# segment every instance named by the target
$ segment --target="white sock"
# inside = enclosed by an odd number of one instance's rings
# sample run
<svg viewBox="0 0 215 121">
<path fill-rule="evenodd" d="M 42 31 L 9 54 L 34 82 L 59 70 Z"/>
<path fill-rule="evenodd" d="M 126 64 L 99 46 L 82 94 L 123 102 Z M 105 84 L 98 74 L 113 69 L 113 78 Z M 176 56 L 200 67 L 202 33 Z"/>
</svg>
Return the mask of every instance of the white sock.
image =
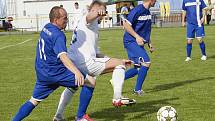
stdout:
<svg viewBox="0 0 215 121">
<path fill-rule="evenodd" d="M 59 102 L 57 111 L 55 115 L 55 117 L 59 118 L 63 118 L 63 113 L 67 105 L 70 101 L 72 97 L 75 92 L 76 91 L 71 89 L 65 88 L 66 89 L 62 92 L 61 97 Z"/>
<path fill-rule="evenodd" d="M 120 99 L 122 96 L 122 90 L 124 82 L 125 72 L 125 67 L 124 65 L 120 65 L 116 67 L 115 68 L 112 75 L 113 86 L 114 92 L 113 99 Z"/>
</svg>

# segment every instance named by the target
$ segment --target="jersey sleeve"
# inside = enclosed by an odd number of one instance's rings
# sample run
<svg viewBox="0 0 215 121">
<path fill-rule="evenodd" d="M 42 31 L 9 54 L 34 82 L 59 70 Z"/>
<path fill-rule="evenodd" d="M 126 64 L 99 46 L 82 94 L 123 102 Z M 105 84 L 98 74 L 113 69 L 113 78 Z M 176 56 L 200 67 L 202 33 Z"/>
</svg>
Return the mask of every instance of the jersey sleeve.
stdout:
<svg viewBox="0 0 215 121">
<path fill-rule="evenodd" d="M 203 9 L 207 7 L 206 2 L 205 4 L 204 0 L 201 0 L 201 6 L 200 4 L 201 9 Z"/>
<path fill-rule="evenodd" d="M 182 6 L 182 10 L 186 11 L 187 10 L 185 5 L 185 1 L 183 0 Z"/>
<path fill-rule="evenodd" d="M 137 21 L 138 17 L 138 9 L 133 8 L 135 9 L 131 10 L 131 11 L 128 15 L 127 19 L 126 20 L 131 26 L 133 24 Z"/>
<path fill-rule="evenodd" d="M 58 36 L 57 36 L 56 40 L 54 44 L 54 48 L 53 49 L 55 53 L 57 56 L 57 58 L 59 58 L 61 54 L 66 53 L 67 53 L 66 40 L 65 34 L 64 36 L 63 34 Z"/>
<path fill-rule="evenodd" d="M 82 27 L 83 25 L 87 27 L 88 27 L 92 24 L 91 23 L 87 23 L 87 14 L 83 16 L 80 21 L 81 21 Z"/>
</svg>

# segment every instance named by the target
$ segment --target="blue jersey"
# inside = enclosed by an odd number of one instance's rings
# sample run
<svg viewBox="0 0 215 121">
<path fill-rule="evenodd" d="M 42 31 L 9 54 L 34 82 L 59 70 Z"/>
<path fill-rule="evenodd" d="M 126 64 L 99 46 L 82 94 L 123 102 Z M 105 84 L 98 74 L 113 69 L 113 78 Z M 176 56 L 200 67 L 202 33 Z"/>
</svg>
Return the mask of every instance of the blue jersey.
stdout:
<svg viewBox="0 0 215 121">
<path fill-rule="evenodd" d="M 37 76 L 37 80 L 42 81 L 60 81 L 57 79 L 61 79 L 61 77 L 60 76 L 67 71 L 68 71 L 59 58 L 60 54 L 65 53 L 67 52 L 66 43 L 66 38 L 64 33 L 56 26 L 50 23 L 48 23 L 43 29 L 40 34 L 40 38 L 39 38 L 36 51 L 36 55 L 35 68 Z"/>
<path fill-rule="evenodd" d="M 186 10 L 186 15 L 187 21 L 188 23 L 196 25 L 201 26 L 201 19 L 203 16 L 202 10 L 205 8 L 206 8 L 206 4 L 205 4 L 204 0 L 183 0 L 182 8 L 185 12 Z"/>
<path fill-rule="evenodd" d="M 143 4 L 141 4 L 132 9 L 127 18 L 126 21 L 131 25 L 135 32 L 145 40 L 145 43 L 148 43 L 150 41 L 151 27 L 151 15 L 149 9 L 146 9 Z M 132 42 L 136 42 L 136 41 L 135 37 L 134 37 L 127 32 L 125 32 L 124 37 L 124 43 Z"/>
</svg>

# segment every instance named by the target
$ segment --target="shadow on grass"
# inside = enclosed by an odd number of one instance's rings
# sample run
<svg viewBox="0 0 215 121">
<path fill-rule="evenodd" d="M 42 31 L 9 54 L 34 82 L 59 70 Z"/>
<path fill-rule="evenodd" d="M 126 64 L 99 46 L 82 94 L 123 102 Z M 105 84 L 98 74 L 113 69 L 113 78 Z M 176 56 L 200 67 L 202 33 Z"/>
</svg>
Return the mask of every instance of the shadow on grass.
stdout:
<svg viewBox="0 0 215 121">
<path fill-rule="evenodd" d="M 160 85 L 155 86 L 153 89 L 146 90 L 147 93 L 154 92 L 162 91 L 165 90 L 169 90 L 174 88 L 183 86 L 187 84 L 189 84 L 196 83 L 196 82 L 208 80 L 215 79 L 215 77 L 209 77 L 205 78 L 191 80 L 187 80 L 179 82 L 172 83 Z"/>
<path fill-rule="evenodd" d="M 154 113 L 156 113 L 161 106 L 168 105 L 177 105 L 179 104 L 175 104 L 169 103 L 175 100 L 177 100 L 180 98 L 168 98 L 170 99 L 154 100 L 141 103 L 137 103 L 136 105 L 130 106 L 125 106 L 118 108 L 113 107 L 109 108 L 103 109 L 99 111 L 94 112 L 90 114 L 91 117 L 97 119 L 97 120 L 112 121 L 121 121 L 125 120 L 125 119 L 128 115 L 128 114 L 132 115 L 132 113 L 139 113 L 128 120 L 130 120 L 136 121 L 134 120 L 136 119 L 140 119 L 145 116 Z M 74 117 L 70 117 L 65 120 L 67 121 L 74 120 Z"/>
<path fill-rule="evenodd" d="M 215 55 L 210 55 L 212 56 L 208 56 L 208 59 L 215 59 Z"/>
</svg>

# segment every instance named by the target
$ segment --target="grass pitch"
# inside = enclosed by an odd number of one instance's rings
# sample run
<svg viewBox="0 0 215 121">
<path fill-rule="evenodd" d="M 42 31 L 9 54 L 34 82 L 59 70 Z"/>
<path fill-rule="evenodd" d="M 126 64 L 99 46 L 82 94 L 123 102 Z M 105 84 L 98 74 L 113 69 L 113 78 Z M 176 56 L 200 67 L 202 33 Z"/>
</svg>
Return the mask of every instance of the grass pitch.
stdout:
<svg viewBox="0 0 215 121">
<path fill-rule="evenodd" d="M 156 50 L 153 54 L 150 54 L 152 64 L 145 82 L 143 88 L 146 93 L 143 97 L 137 97 L 131 94 L 131 92 L 135 85 L 135 78 L 129 80 L 125 82 L 123 94 L 129 97 L 137 100 L 137 104 L 133 106 L 129 107 L 114 108 L 111 103 L 113 91 L 109 81 L 111 74 L 103 75 L 97 78 L 97 86 L 91 103 L 87 111 L 90 116 L 97 121 L 156 121 L 156 113 L 160 107 L 168 105 L 172 106 L 177 110 L 178 116 L 180 121 L 215 121 L 215 102 L 214 104 L 215 96 L 215 32 L 214 34 L 215 26 L 206 26 L 206 38 L 205 38 L 208 56 L 208 60 L 204 62 L 199 59 L 201 57 L 198 43 L 195 39 L 193 46 L 192 57 L 192 62 L 185 62 L 186 53 L 185 48 L 186 47 L 185 28 L 154 28 L 152 32 L 152 41 Z M 36 45 L 39 34 L 35 34 L 31 35 L 14 35 L 0 36 L 0 48 L 5 48 L 0 50 L 0 121 L 10 121 L 21 105 L 30 98 L 32 93 L 35 82 L 34 62 Z M 102 52 L 111 57 L 123 58 L 127 58 L 122 42 L 123 30 L 106 30 L 100 32 L 100 40 L 99 44 Z M 26 120 L 27 121 L 50 121 L 54 115 L 59 101 L 60 95 L 64 88 L 61 87 L 40 104 Z M 65 111 L 65 115 L 66 121 L 71 121 L 75 119 L 79 100 L 79 90 L 75 95 Z M 68 44 L 71 37 L 70 33 L 67 33 Z M 33 39 L 24 43 L 21 42 L 31 39 Z"/>
</svg>

